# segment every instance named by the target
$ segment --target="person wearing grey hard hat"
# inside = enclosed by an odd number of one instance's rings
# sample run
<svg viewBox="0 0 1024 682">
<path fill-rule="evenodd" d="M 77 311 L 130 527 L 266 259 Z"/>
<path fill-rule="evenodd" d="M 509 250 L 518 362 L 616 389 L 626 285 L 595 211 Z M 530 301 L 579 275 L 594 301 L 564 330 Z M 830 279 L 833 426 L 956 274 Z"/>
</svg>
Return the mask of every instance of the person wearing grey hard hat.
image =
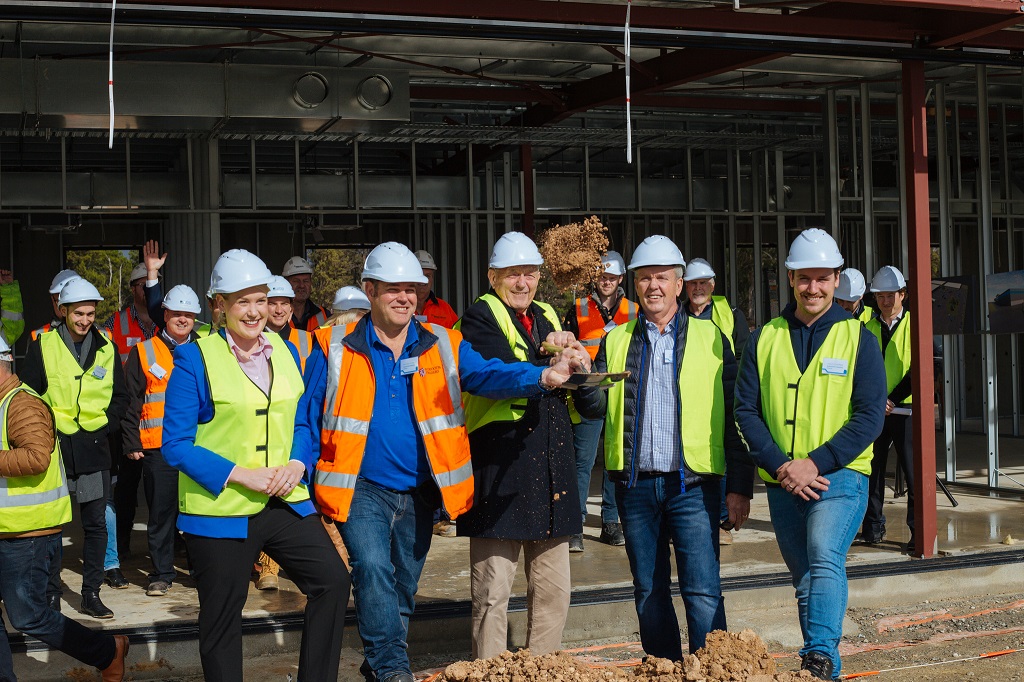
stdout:
<svg viewBox="0 0 1024 682">
<path fill-rule="evenodd" d="M 53 411 L 65 468 L 70 485 L 74 488 L 84 535 L 82 546 L 82 613 L 100 619 L 112 619 L 113 613 L 101 600 L 99 594 L 103 582 L 115 577 L 105 573 L 108 538 L 116 533 L 113 523 L 109 523 L 107 512 L 111 489 L 112 448 L 120 454 L 121 421 L 128 399 L 123 372 L 116 345 L 95 326 L 96 307 L 104 298 L 93 284 L 81 277 L 67 280 L 60 291 L 58 301 L 63 318 L 62 322 L 29 344 L 25 359 L 19 368 L 22 380 L 40 395 Z M 52 606 L 59 608 L 61 593 L 60 562 L 53 560 L 47 597 Z"/>
<path fill-rule="evenodd" d="M 742 352 L 750 333 L 746 318 L 741 309 L 732 307 L 724 296 L 715 296 L 716 274 L 709 262 L 702 258 L 693 258 L 687 262 L 684 274 L 684 291 L 685 301 L 684 308 L 689 316 L 711 321 L 722 330 L 726 338 L 731 344 L 738 364 L 742 357 Z M 729 512 L 726 503 L 725 479 L 722 480 L 722 499 L 720 515 L 719 543 L 726 545 L 732 544 L 733 538 L 728 521 Z"/>
<path fill-rule="evenodd" d="M 785 262 L 793 299 L 778 316 L 750 335 L 736 384 L 735 420 L 765 483 L 771 519 L 777 541 L 795 587 L 803 640 L 801 668 L 819 679 L 833 680 L 841 675 L 839 649 L 848 595 L 845 560 L 867 505 L 872 443 L 883 428 L 886 377 L 877 341 L 863 324 L 833 302 L 844 259 L 834 238 L 822 229 L 810 228 L 796 236 Z"/>
<path fill-rule="evenodd" d="M 726 478 L 728 514 L 738 529 L 747 519 L 753 486 L 753 469 L 736 431 L 731 409 L 736 362 L 723 332 L 711 322 L 687 316 L 680 303 L 686 262 L 676 244 L 665 235 L 652 235 L 636 247 L 629 263 L 641 316 L 610 331 L 603 340 L 593 367 L 598 372 L 629 373 L 627 377 L 607 390 L 579 390 L 573 401 L 584 416 L 603 415 L 605 422 L 605 466 L 616 485 L 616 495 L 634 587 L 634 597 L 642 647 L 648 655 L 678 660 L 683 658 L 682 637 L 672 600 L 671 562 L 674 555 L 685 612 L 689 654 L 704 646 L 708 633 L 726 629 L 726 615 L 720 580 L 719 515 L 722 477 Z"/>
<path fill-rule="evenodd" d="M 883 510 L 889 451 L 895 449 L 899 464 L 904 472 L 907 489 L 906 523 L 910 532 L 906 547 L 908 553 L 913 550 L 915 529 L 914 512 L 916 503 L 914 489 L 913 443 L 911 377 L 913 366 L 911 331 L 911 313 L 903 306 L 907 293 L 907 283 L 901 271 L 893 266 L 884 266 L 873 276 L 870 285 L 878 310 L 865 325 L 876 341 L 883 355 L 886 377 L 885 423 L 881 433 L 874 443 L 869 486 L 869 499 L 862 526 L 862 537 L 865 542 L 873 545 L 882 542 L 886 533 L 886 518 Z"/>
<path fill-rule="evenodd" d="M 871 307 L 864 304 L 864 298 L 866 291 L 866 285 L 864 276 L 857 268 L 844 268 L 840 274 L 839 284 L 835 292 L 835 301 L 854 317 L 865 323 L 873 317 L 875 312 Z"/>
<path fill-rule="evenodd" d="M 453 328 L 458 319 L 458 315 L 447 301 L 438 297 L 434 291 L 434 280 L 437 269 L 436 262 L 430 253 L 425 250 L 417 250 L 415 253 L 427 283 L 417 285 L 417 319 L 421 322 L 428 322 L 441 325 L 447 328 Z"/>
<path fill-rule="evenodd" d="M 165 388 L 174 367 L 173 356 L 174 349 L 199 339 L 194 330 L 196 315 L 201 312 L 201 304 L 195 291 L 186 285 L 177 285 L 168 291 L 162 302 L 163 317 L 158 335 L 132 347 L 124 366 L 129 402 L 122 421 L 122 442 L 126 458 L 140 468 L 148 511 L 146 538 L 152 566 L 146 589 L 147 596 L 164 596 L 171 587 L 176 576 L 174 565 L 174 549 L 178 503 L 178 472 L 167 463 L 162 454 L 162 423 L 165 410 Z M 117 522 L 130 529 L 134 526 L 135 504 L 138 493 L 138 480 L 121 475 L 117 484 Z"/>
<path fill-rule="evenodd" d="M 366 669 L 380 682 L 413 682 L 406 640 L 419 579 L 432 537 L 433 514 L 439 508 L 462 527 L 462 514 L 474 506 L 474 466 L 479 450 L 471 458 L 467 428 L 473 411 L 463 408 L 463 395 L 482 394 L 493 400 L 525 400 L 563 384 L 577 367 L 580 358 L 564 351 L 552 366 L 539 367 L 528 363 L 487 362 L 459 332 L 415 319 L 417 284 L 427 283 L 416 255 L 404 245 L 386 241 L 367 254 L 362 273 L 363 290 L 370 302 L 370 312 L 356 323 L 318 330 L 315 337 L 328 356 L 327 370 L 310 378 L 309 398 L 321 414 L 321 442 L 315 490 L 321 512 L 336 521 L 351 558 L 357 625 L 363 644 Z"/>
<path fill-rule="evenodd" d="M 310 300 L 312 288 L 313 265 L 310 261 L 300 256 L 293 256 L 287 260 L 282 269 L 281 275 L 289 282 L 295 294 L 292 302 L 293 306 L 293 315 L 289 322 L 291 326 L 309 332 L 313 332 L 325 323 L 329 315 L 326 309 Z"/>
<path fill-rule="evenodd" d="M 626 270 L 624 259 L 617 251 L 607 251 L 602 260 L 603 270 L 584 297 L 577 298 L 563 320 L 563 328 L 576 336 L 594 360 L 602 339 L 612 328 L 636 318 L 640 307 L 627 298 L 622 287 Z M 598 447 L 604 423 L 602 419 L 581 419 L 573 427 L 573 440 L 576 457 L 577 480 L 581 507 L 581 516 L 585 525 L 587 514 L 586 505 Z M 615 499 L 614 484 L 602 468 L 601 533 L 599 539 L 602 543 L 622 547 L 625 543 Z M 583 533 L 570 537 L 570 552 L 584 552 Z"/>
</svg>

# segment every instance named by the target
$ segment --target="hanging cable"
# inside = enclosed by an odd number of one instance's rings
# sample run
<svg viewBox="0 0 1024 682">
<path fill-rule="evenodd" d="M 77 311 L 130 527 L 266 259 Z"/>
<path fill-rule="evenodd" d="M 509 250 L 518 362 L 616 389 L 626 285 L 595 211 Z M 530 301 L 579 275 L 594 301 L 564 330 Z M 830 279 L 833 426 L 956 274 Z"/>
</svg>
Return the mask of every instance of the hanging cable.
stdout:
<svg viewBox="0 0 1024 682">
<path fill-rule="evenodd" d="M 113 143 L 115 112 L 114 108 L 113 75 L 113 52 L 116 0 L 112 0 L 109 43 L 108 82 L 109 118 L 108 149 L 112 149 Z"/>
<path fill-rule="evenodd" d="M 627 142 L 626 157 L 627 163 L 632 163 L 632 138 L 631 115 L 630 74 L 631 52 L 630 25 L 631 0 L 627 0 L 627 6 L 624 33 L 625 77 L 625 94 L 626 122 Z"/>
</svg>

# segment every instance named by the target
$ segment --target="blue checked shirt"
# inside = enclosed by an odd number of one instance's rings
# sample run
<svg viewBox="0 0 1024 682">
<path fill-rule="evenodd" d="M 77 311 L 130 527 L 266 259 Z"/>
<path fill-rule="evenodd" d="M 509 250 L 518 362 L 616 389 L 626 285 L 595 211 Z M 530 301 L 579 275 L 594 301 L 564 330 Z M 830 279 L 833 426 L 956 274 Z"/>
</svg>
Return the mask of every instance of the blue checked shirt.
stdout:
<svg viewBox="0 0 1024 682">
<path fill-rule="evenodd" d="M 679 407 L 677 403 L 675 355 L 676 323 L 675 317 L 666 327 L 664 333 L 659 333 L 657 326 L 645 319 L 648 347 L 648 354 L 644 361 L 650 365 L 644 380 L 639 439 L 635 452 L 637 470 L 645 472 L 672 472 L 680 470 L 679 451 Z"/>
</svg>

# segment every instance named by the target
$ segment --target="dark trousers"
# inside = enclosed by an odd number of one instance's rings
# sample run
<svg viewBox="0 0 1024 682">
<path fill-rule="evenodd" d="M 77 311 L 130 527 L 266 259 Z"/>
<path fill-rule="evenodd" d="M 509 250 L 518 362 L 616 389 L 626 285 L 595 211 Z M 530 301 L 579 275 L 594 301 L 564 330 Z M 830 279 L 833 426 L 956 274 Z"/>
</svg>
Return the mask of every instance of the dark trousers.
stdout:
<svg viewBox="0 0 1024 682">
<path fill-rule="evenodd" d="M 114 487 L 113 498 L 116 517 L 116 529 L 117 551 L 120 556 L 126 558 L 130 555 L 130 537 L 134 522 L 138 501 L 138 486 L 144 475 L 144 465 L 145 457 L 141 460 L 131 460 L 126 457 L 122 457 L 119 464 L 117 481 Z"/>
<path fill-rule="evenodd" d="M 865 538 L 877 538 L 884 532 L 886 520 L 883 509 L 886 486 L 886 471 L 890 447 L 895 446 L 899 466 L 903 468 L 907 489 L 907 507 L 906 520 L 912 538 L 914 531 L 914 485 L 915 477 L 913 463 L 913 429 L 910 415 L 890 415 L 885 418 L 882 433 L 874 443 L 872 465 L 869 483 L 869 498 L 862 528 L 862 532 Z"/>
<path fill-rule="evenodd" d="M 200 605 L 199 628 L 201 662 L 207 682 L 242 682 L 242 612 L 247 596 L 252 566 L 261 549 L 278 562 L 307 598 L 297 682 L 334 682 L 338 676 L 343 629 L 350 588 L 349 574 L 318 516 L 301 517 L 284 503 L 274 498 L 263 510 L 249 519 L 247 539 L 212 538 L 186 534 L 185 539 L 196 575 Z"/>
<path fill-rule="evenodd" d="M 0 540 L 0 598 L 4 603 L 6 613 L 12 627 L 88 665 L 103 669 L 110 664 L 115 654 L 115 643 L 110 635 L 87 628 L 48 607 L 45 599 L 50 564 L 57 562 L 61 545 L 61 533 L 44 536 Z M 12 682 L 16 680 L 13 668 L 12 654 L 5 628 L 0 620 L 0 682 Z"/>
<path fill-rule="evenodd" d="M 138 484 L 141 478 L 144 494 L 149 511 L 147 527 L 148 547 L 154 570 L 149 574 L 150 583 L 157 580 L 172 583 L 176 575 L 174 564 L 174 543 L 177 531 L 176 527 L 178 496 L 178 471 L 167 464 L 159 450 L 147 450 L 141 460 L 125 460 L 129 466 L 122 463 L 114 494 L 117 519 L 118 552 L 124 557 L 129 547 L 129 540 L 136 512 Z"/>
<path fill-rule="evenodd" d="M 82 549 L 83 572 L 82 593 L 99 593 L 104 577 L 103 567 L 107 541 L 107 530 L 105 516 L 107 499 L 110 494 L 110 474 L 107 470 L 103 475 L 103 495 L 97 499 L 77 504 L 84 535 Z M 54 560 L 50 562 L 48 586 L 46 592 L 47 596 L 59 596 L 63 593 L 60 576 L 61 566 L 61 554 L 59 551 Z"/>
</svg>

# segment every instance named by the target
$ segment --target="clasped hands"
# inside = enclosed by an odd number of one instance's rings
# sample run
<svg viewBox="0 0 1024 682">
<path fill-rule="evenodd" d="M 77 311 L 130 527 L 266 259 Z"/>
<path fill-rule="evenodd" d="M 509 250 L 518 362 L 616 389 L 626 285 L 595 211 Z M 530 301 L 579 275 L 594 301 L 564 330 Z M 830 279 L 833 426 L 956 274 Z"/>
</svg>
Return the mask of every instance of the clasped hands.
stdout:
<svg viewBox="0 0 1024 682">
<path fill-rule="evenodd" d="M 300 484 L 305 473 L 305 466 L 297 460 L 291 460 L 286 465 L 273 467 L 248 468 L 236 465 L 227 479 L 227 483 L 236 483 L 253 491 L 277 497 L 284 497 L 291 493 L 294 488 Z"/>
<path fill-rule="evenodd" d="M 818 492 L 824 492 L 828 490 L 829 480 L 819 474 L 816 464 L 810 458 L 802 458 L 788 461 L 779 467 L 774 476 L 782 488 L 788 492 L 805 500 L 817 500 L 821 498 Z"/>
</svg>

